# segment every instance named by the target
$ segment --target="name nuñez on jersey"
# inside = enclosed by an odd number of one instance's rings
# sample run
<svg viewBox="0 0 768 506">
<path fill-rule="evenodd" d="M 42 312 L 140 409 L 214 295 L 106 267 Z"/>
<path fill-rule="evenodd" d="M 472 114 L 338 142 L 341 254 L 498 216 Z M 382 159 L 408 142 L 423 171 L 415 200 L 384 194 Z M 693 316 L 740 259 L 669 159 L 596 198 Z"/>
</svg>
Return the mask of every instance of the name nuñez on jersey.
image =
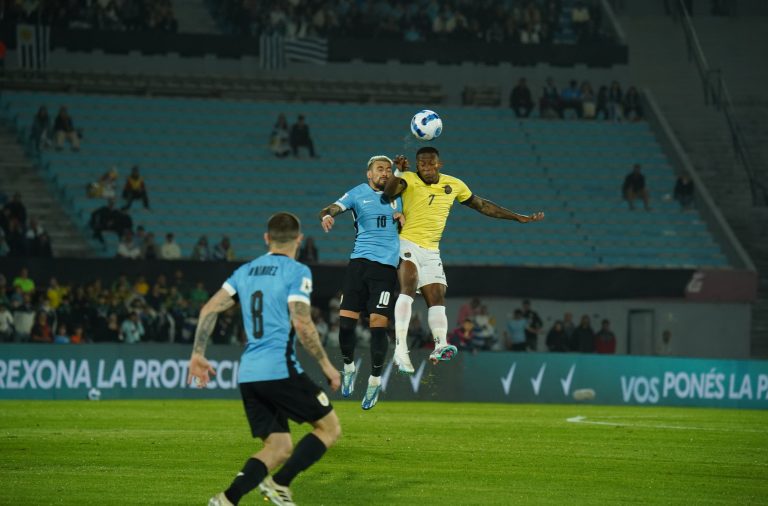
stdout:
<svg viewBox="0 0 768 506">
<path fill-rule="evenodd" d="M 277 266 L 255 266 L 250 269 L 248 273 L 249 276 L 275 276 L 277 272 L 278 268 Z"/>
</svg>

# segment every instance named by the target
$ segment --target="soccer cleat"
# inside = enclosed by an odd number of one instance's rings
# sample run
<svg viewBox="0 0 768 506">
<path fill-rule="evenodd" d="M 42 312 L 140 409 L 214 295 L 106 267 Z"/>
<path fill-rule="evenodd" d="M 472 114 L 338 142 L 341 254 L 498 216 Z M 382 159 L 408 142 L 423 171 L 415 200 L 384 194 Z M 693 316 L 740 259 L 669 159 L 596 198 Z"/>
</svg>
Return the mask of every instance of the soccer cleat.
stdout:
<svg viewBox="0 0 768 506">
<path fill-rule="evenodd" d="M 208 506 L 233 506 L 231 502 L 227 498 L 224 493 L 225 492 L 220 492 L 213 497 L 209 499 Z"/>
<path fill-rule="evenodd" d="M 366 391 L 365 395 L 362 401 L 362 410 L 369 410 L 373 408 L 376 404 L 378 400 L 381 389 L 381 385 L 371 385 L 369 384 Z"/>
<path fill-rule="evenodd" d="M 354 382 L 356 378 L 357 371 L 350 372 L 346 372 L 343 370 L 341 371 L 342 379 L 342 385 L 341 392 L 343 397 L 350 397 L 354 390 Z"/>
<path fill-rule="evenodd" d="M 449 361 L 455 356 L 458 351 L 456 346 L 450 345 L 446 345 L 444 346 L 438 347 L 430 354 L 429 358 L 432 363 L 435 364 L 439 361 Z"/>
<path fill-rule="evenodd" d="M 411 362 L 408 351 L 401 351 L 396 349 L 394 355 L 393 359 L 395 363 L 398 367 L 398 372 L 402 374 L 408 375 L 412 375 L 416 372 Z"/>
<path fill-rule="evenodd" d="M 275 482 L 271 476 L 267 476 L 259 485 L 259 489 L 263 496 L 273 504 L 280 506 L 296 506 L 292 499 L 291 491 L 288 487 L 279 485 Z"/>
</svg>

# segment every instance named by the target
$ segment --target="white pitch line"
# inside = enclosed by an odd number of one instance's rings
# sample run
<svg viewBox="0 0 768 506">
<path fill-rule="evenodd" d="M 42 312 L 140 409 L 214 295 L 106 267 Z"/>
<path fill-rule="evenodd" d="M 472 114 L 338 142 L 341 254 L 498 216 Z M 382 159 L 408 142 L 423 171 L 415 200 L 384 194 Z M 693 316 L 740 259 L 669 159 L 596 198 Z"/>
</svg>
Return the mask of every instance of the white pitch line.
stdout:
<svg viewBox="0 0 768 506">
<path fill-rule="evenodd" d="M 683 430 L 698 430 L 707 431 L 730 432 L 741 432 L 764 433 L 768 433 L 768 430 L 745 429 L 735 428 L 710 428 L 690 426 L 659 425 L 639 424 L 612 422 L 589 420 L 584 416 L 574 416 L 576 417 L 567 418 L 566 421 L 572 423 L 578 423 L 596 425 L 614 426 L 642 428 L 664 429 Z"/>
</svg>

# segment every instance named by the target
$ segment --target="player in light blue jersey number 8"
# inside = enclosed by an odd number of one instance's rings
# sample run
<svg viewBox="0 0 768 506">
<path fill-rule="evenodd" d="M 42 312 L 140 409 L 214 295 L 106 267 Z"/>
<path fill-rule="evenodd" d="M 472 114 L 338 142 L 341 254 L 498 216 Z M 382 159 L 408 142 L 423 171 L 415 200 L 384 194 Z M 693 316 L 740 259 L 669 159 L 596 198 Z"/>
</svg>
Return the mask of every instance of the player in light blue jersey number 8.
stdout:
<svg viewBox="0 0 768 506">
<path fill-rule="evenodd" d="M 256 487 L 274 504 L 289 506 L 294 504 L 288 487 L 296 475 L 318 461 L 340 436 L 339 420 L 325 392 L 304 373 L 295 355 L 295 335 L 299 337 L 304 347 L 318 362 L 332 390 L 338 390 L 341 376 L 328 359 L 310 316 L 310 297 L 312 289 L 312 277 L 309 268 L 293 259 L 302 239 L 299 221 L 293 214 L 283 212 L 271 216 L 264 236 L 269 252 L 238 268 L 200 311 L 193 351 L 189 364 L 188 384 L 195 382 L 200 389 L 206 387 L 214 370 L 205 357 L 206 344 L 215 326 L 218 314 L 231 308 L 239 298 L 248 341 L 240 362 L 238 380 L 244 407 L 253 437 L 263 439 L 263 448 L 251 456 L 228 489 L 210 499 L 209 506 L 228 506 L 238 504 L 242 497 Z M 313 426 L 313 431 L 300 440 L 294 449 L 289 430 L 288 418 L 300 423 L 307 422 Z M 280 470 L 270 477 L 271 472 L 280 466 Z"/>
<path fill-rule="evenodd" d="M 387 327 L 394 303 L 394 295 L 397 289 L 397 268 L 399 260 L 399 228 L 403 225 L 402 203 L 400 198 L 390 199 L 383 194 L 383 189 L 392 174 L 392 159 L 382 155 L 370 157 L 367 166 L 367 182 L 352 188 L 334 203 L 322 209 L 319 216 L 323 230 L 328 233 L 334 225 L 334 216 L 349 210 L 353 213 L 356 234 L 354 246 L 344 280 L 340 308 L 340 321 L 339 340 L 344 366 L 342 377 L 342 395 L 347 398 L 352 394 L 357 373 L 354 361 L 355 331 L 361 312 L 370 314 L 371 350 L 371 373 L 361 407 L 367 411 L 376 405 L 381 389 L 380 379 L 388 347 Z"/>
</svg>

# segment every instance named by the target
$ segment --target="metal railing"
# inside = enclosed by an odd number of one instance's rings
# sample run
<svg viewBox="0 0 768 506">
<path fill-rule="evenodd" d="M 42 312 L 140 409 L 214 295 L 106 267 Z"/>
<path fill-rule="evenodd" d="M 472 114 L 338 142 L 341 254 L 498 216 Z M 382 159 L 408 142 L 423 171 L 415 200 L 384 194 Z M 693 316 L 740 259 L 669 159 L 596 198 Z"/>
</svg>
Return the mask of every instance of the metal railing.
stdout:
<svg viewBox="0 0 768 506">
<path fill-rule="evenodd" d="M 680 22 L 685 35 L 689 60 L 695 64 L 702 82 L 706 105 L 712 105 L 718 110 L 723 112 L 729 128 L 733 147 L 736 156 L 741 162 L 747 174 L 749 181 L 753 206 L 768 206 L 768 185 L 761 180 L 756 172 L 752 157 L 747 146 L 742 130 L 733 110 L 733 103 L 726 82 L 720 69 L 712 69 L 705 56 L 691 19 L 683 0 L 676 0 L 677 11 L 675 16 Z"/>
</svg>

